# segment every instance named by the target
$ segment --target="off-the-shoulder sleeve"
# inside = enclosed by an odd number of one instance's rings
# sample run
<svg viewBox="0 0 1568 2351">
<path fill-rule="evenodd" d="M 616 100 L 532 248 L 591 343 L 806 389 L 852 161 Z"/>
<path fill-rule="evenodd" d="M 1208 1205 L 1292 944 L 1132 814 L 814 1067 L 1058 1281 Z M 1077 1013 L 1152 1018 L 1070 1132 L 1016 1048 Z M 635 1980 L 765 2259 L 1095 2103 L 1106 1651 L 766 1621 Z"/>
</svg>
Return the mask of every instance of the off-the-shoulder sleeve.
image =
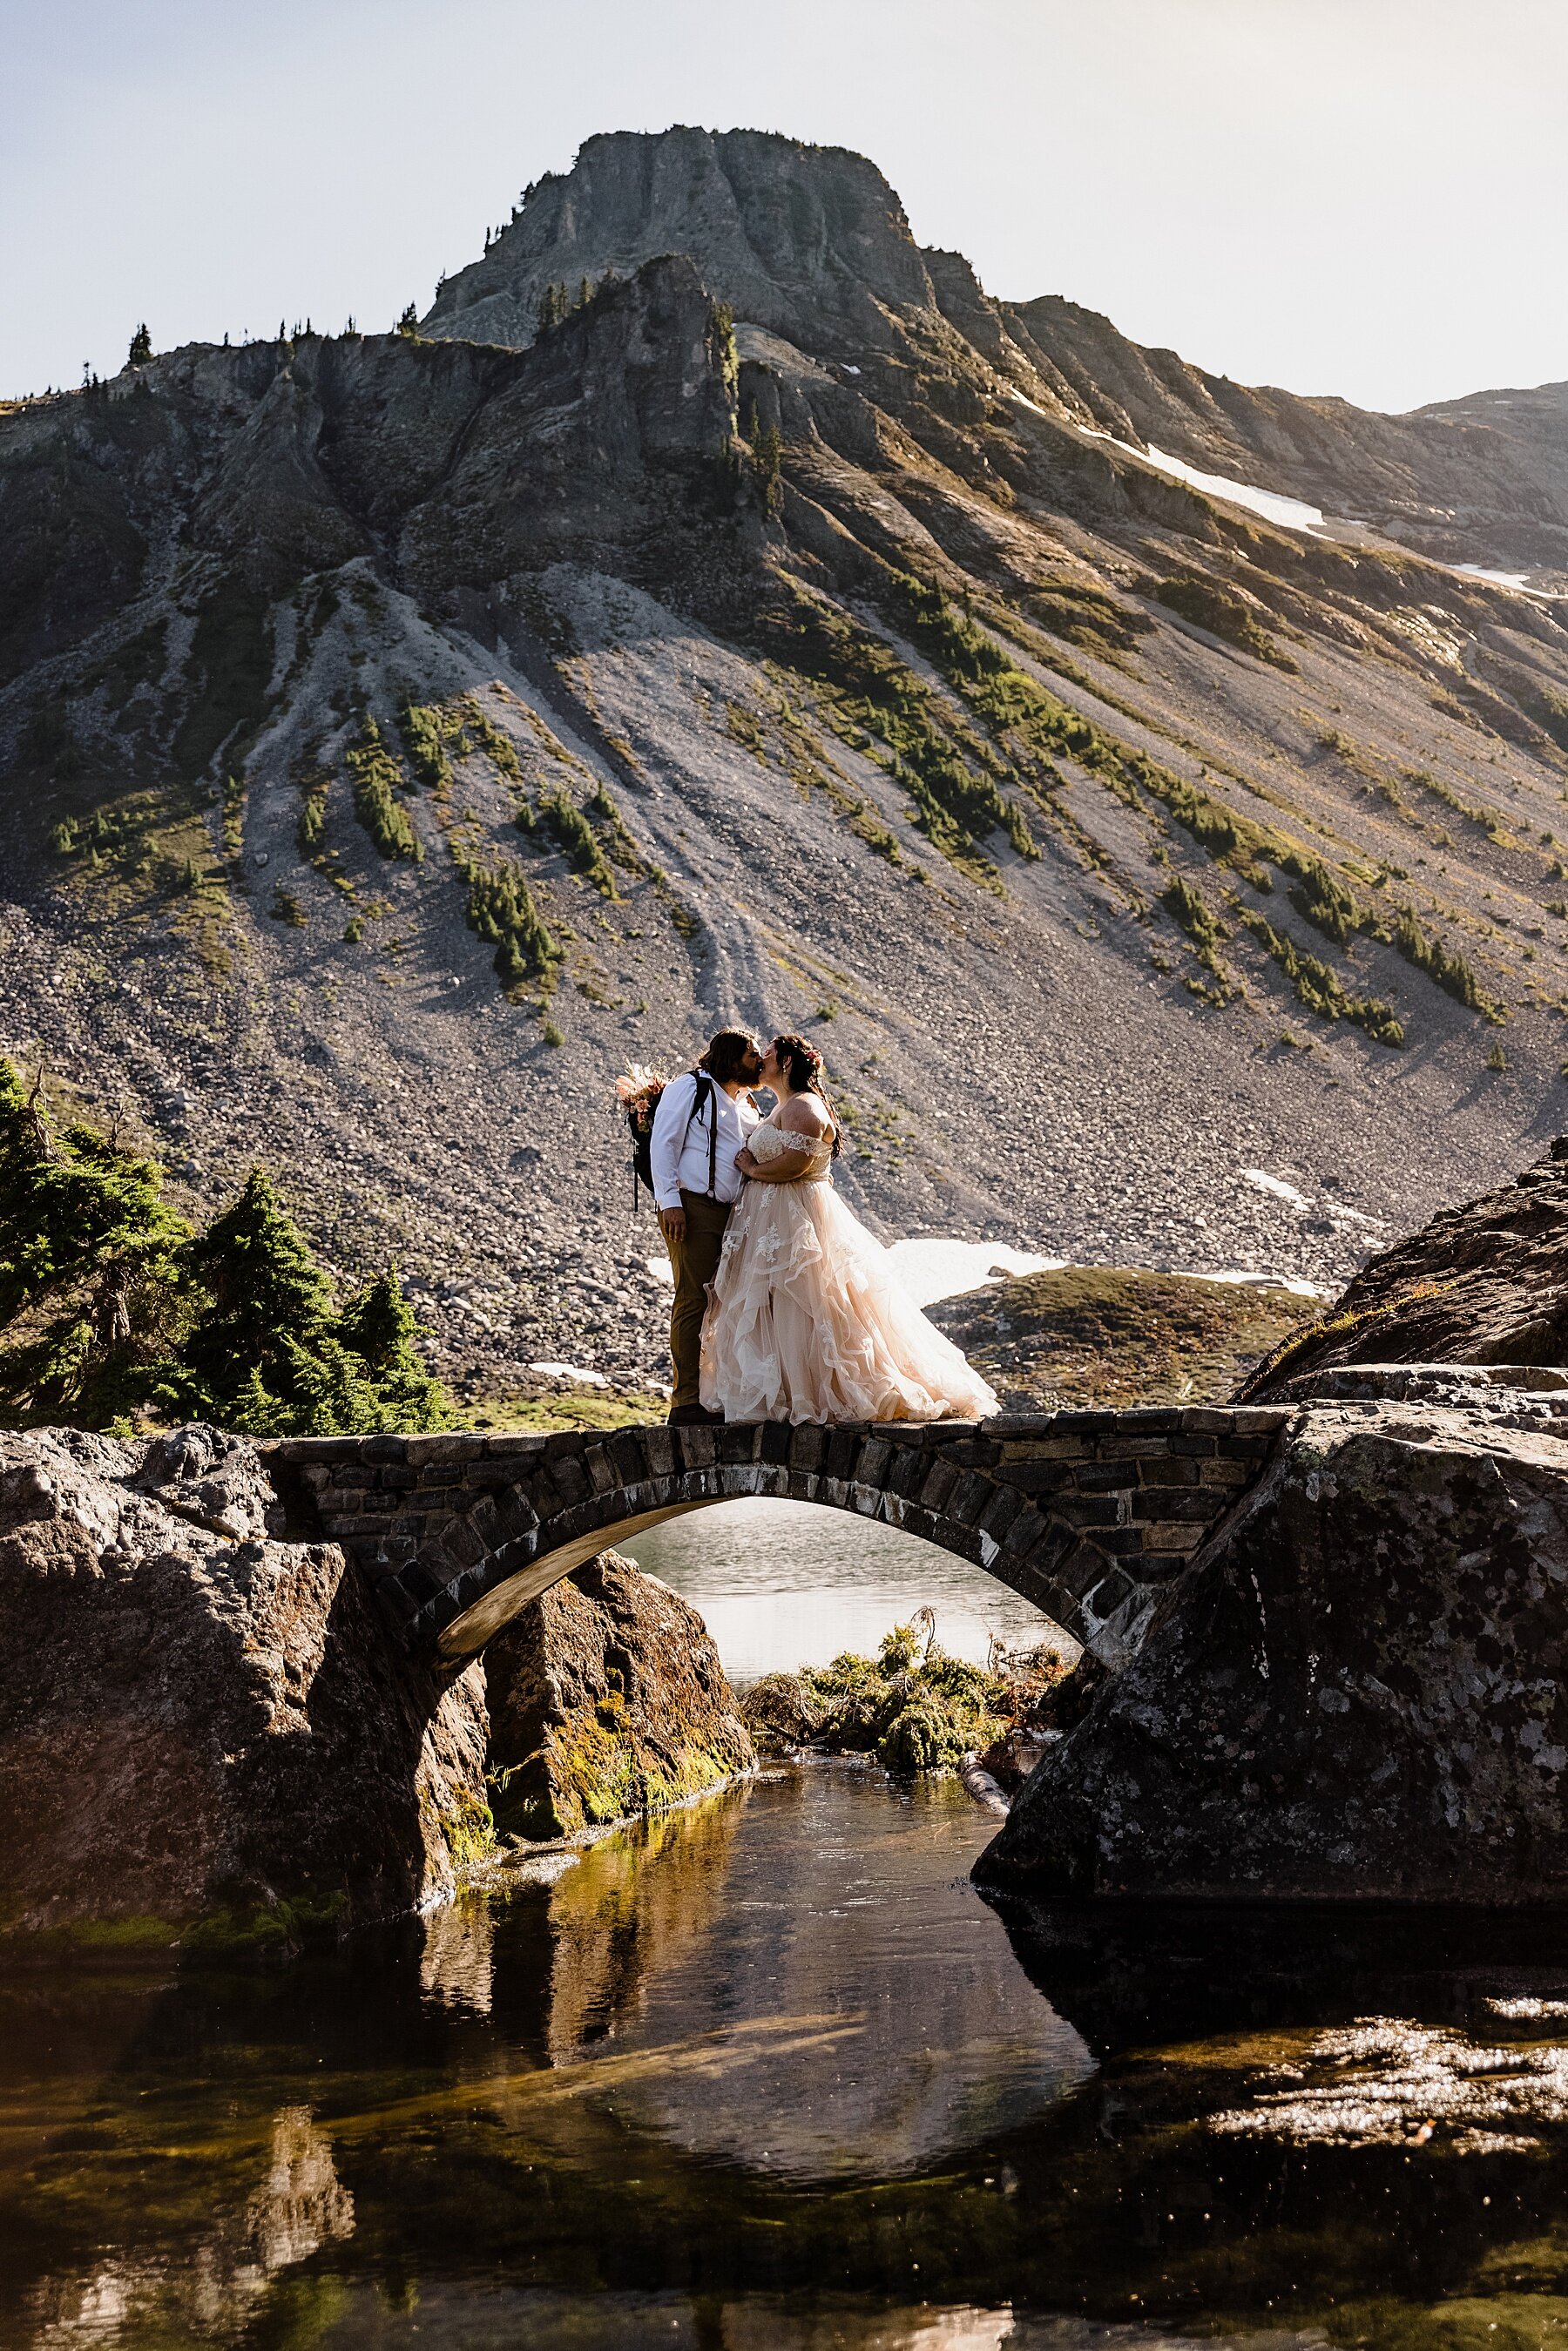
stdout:
<svg viewBox="0 0 1568 2351">
<path fill-rule="evenodd" d="M 790 1152 L 810 1157 L 829 1144 L 831 1137 L 797 1133 L 768 1123 L 754 1131 L 749 1140 L 751 1149 L 756 1154 L 758 1135 L 769 1138 L 762 1155 L 780 1156 Z"/>
</svg>

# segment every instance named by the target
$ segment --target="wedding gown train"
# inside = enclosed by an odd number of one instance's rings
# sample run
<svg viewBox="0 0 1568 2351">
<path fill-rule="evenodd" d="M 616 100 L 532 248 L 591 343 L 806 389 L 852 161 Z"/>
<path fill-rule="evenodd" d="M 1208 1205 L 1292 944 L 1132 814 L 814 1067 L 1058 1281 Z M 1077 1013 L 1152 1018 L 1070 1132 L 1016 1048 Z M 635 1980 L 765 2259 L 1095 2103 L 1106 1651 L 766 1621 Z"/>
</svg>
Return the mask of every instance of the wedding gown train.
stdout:
<svg viewBox="0 0 1568 2351">
<path fill-rule="evenodd" d="M 747 1183 L 729 1221 L 703 1326 L 700 1389 L 703 1405 L 734 1422 L 838 1423 L 985 1417 L 1000 1409 L 994 1393 L 917 1307 L 894 1272 L 889 1253 L 847 1208 L 829 1181 L 831 1137 L 813 1144 L 805 1171 L 792 1181 Z M 749 1136 L 749 1148 L 759 1162 L 801 1147 L 806 1139 L 765 1122 Z"/>
</svg>

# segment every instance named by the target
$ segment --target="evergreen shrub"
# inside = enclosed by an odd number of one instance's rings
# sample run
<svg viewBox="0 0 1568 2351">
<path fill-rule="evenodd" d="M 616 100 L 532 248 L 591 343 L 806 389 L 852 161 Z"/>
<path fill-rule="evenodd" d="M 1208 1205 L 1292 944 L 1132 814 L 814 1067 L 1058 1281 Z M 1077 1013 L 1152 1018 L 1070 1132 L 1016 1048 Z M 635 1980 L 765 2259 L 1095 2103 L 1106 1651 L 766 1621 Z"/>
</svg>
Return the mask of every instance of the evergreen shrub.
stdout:
<svg viewBox="0 0 1568 2351">
<path fill-rule="evenodd" d="M 162 1168 L 81 1121 L 58 1128 L 8 1061 L 0 1060 L 0 1425 L 19 1427 L 57 1421 L 94 1429 L 203 1417 L 251 1436 L 420 1430 L 450 1426 L 450 1404 L 414 1353 L 415 1322 L 392 1269 L 382 1271 L 341 1306 L 268 1176 L 254 1169 L 238 1198 L 199 1234 L 162 1198 Z"/>
<path fill-rule="evenodd" d="M 352 780 L 355 813 L 382 855 L 391 859 L 420 861 L 423 852 L 398 794 L 403 779 L 396 758 L 388 750 L 373 715 L 365 713 L 359 743 L 346 757 Z"/>
</svg>

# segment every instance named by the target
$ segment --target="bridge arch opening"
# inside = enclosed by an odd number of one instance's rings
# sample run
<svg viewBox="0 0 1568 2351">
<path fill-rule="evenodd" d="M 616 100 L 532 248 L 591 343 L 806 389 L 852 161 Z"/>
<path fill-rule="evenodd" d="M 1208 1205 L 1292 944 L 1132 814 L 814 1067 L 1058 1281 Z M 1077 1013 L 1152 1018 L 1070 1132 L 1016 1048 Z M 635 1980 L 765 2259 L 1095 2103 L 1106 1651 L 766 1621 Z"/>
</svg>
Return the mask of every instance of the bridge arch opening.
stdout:
<svg viewBox="0 0 1568 2351">
<path fill-rule="evenodd" d="M 443 1630 L 437 1646 L 444 1662 L 456 1663 L 474 1656 L 520 1609 L 601 1552 L 628 1548 L 635 1538 L 682 1516 L 716 1506 L 721 1497 L 710 1503 L 700 1500 L 674 1503 L 631 1513 L 589 1533 L 574 1537 L 541 1560 L 531 1561 L 503 1576 Z"/>
<path fill-rule="evenodd" d="M 748 1496 L 810 1503 L 898 1528 L 971 1562 L 1009 1587 L 1114 1669 L 1134 1652 L 1161 1594 L 1261 1470 L 1291 1414 L 1285 1407 L 1207 1407 L 998 1417 L 988 1422 L 794 1427 L 779 1423 L 489 1436 L 454 1434 L 281 1440 L 270 1448 L 279 1480 L 303 1483 L 321 1532 L 353 1550 L 407 1647 L 449 1671 L 477 1653 L 516 1610 L 591 1556 L 685 1514 Z"/>
<path fill-rule="evenodd" d="M 973 1521 L 914 1504 L 887 1486 L 872 1486 L 863 1477 L 844 1480 L 818 1477 L 818 1492 L 792 1493 L 785 1478 L 757 1478 L 754 1464 L 716 1464 L 704 1477 L 712 1489 L 699 1495 L 660 1500 L 614 1518 L 592 1510 L 596 1522 L 548 1549 L 527 1542 L 504 1546 L 494 1555 L 481 1590 L 441 1631 L 435 1643 L 438 1658 L 445 1666 L 458 1666 L 475 1656 L 523 1606 L 603 1551 L 622 1550 L 636 1557 L 641 1540 L 672 1522 L 747 1501 L 771 1499 L 811 1513 L 829 1512 L 867 1527 L 894 1531 L 975 1568 L 1033 1608 L 1040 1639 L 1065 1631 L 1071 1646 L 1084 1646 L 1081 1626 L 1101 1631 L 1097 1613 L 1059 1583 L 1027 1578 L 1004 1552 L 999 1535 L 979 1523 L 984 1509 Z M 1006 1487 L 987 1498 L 996 1516 L 1008 1517 L 1018 1506 L 1018 1497 Z M 1096 1545 L 1087 1564 L 1095 1572 L 1090 1591 L 1104 1585 L 1107 1562 Z M 1064 1623 L 1061 1604 L 1072 1597 L 1074 1623 Z M 1119 1605 L 1128 1587 L 1123 1578 L 1113 1588 Z M 959 1507 L 975 1509 L 977 1497 L 966 1497 Z"/>
<path fill-rule="evenodd" d="M 1046 1645 L 1071 1662 L 1078 1646 L 1054 1618 L 976 1564 L 888 1523 L 788 1500 L 749 1498 L 716 1504 L 633 1537 L 624 1548 L 638 1565 L 682 1595 L 701 1615 L 732 1683 L 741 1688 L 768 1673 L 825 1667 L 845 1652 L 874 1657 L 885 1635 L 929 1607 L 941 1651 L 983 1667 L 998 1645 L 1011 1652 Z"/>
</svg>

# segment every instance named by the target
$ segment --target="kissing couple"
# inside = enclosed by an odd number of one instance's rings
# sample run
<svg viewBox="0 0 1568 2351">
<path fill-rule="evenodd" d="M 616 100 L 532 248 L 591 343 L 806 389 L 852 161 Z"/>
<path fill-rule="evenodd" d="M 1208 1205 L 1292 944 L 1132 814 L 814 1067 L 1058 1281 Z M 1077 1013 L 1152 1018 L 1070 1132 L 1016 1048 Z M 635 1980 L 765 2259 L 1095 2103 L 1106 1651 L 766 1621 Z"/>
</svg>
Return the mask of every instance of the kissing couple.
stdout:
<svg viewBox="0 0 1568 2351">
<path fill-rule="evenodd" d="M 831 1168 L 842 1151 L 841 1124 L 821 1084 L 821 1056 L 803 1037 L 781 1034 L 764 1049 L 748 1032 L 726 1029 L 714 1037 L 695 1069 L 671 1081 L 658 1095 L 648 1154 L 656 1207 L 676 1279 L 670 1334 L 674 1376 L 671 1424 L 776 1421 L 830 1424 L 984 1417 L 999 1410 L 996 1395 L 924 1314 L 899 1280 L 889 1253 L 847 1207 L 833 1186 Z M 752 1097 L 757 1087 L 772 1092 L 775 1107 L 764 1117 Z"/>
</svg>

